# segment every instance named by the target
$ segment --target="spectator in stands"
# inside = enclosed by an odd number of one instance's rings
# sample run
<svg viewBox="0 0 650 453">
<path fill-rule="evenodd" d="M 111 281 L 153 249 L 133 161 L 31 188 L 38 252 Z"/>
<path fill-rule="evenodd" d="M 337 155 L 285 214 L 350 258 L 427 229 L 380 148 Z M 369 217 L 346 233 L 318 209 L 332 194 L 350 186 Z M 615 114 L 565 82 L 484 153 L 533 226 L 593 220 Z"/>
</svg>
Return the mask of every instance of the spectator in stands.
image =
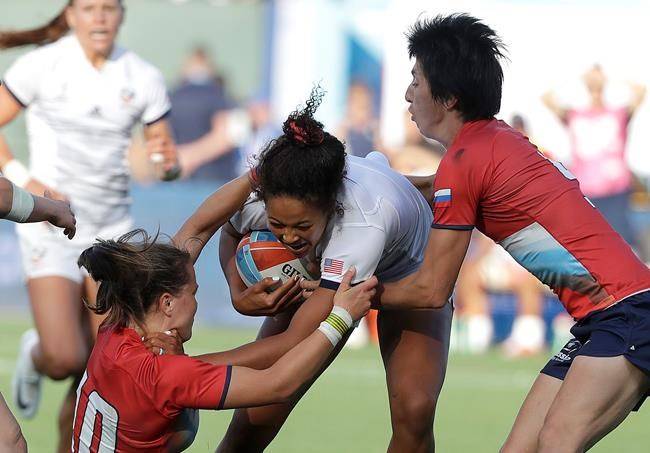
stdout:
<svg viewBox="0 0 650 453">
<path fill-rule="evenodd" d="M 637 84 L 631 84 L 631 96 L 629 102 L 622 106 L 611 106 L 605 98 L 606 77 L 600 65 L 594 65 L 582 77 L 589 96 L 589 104 L 585 107 L 568 107 L 560 104 L 552 92 L 548 92 L 541 98 L 547 107 L 558 117 L 569 133 L 571 144 L 571 160 L 569 168 L 579 181 L 582 191 L 602 213 L 613 227 L 632 247 L 636 247 L 636 238 L 628 219 L 629 199 L 632 187 L 632 174 L 626 162 L 625 153 L 629 122 L 641 104 L 645 94 L 645 86 Z"/>
<path fill-rule="evenodd" d="M 361 82 L 355 82 L 350 85 L 348 92 L 346 114 L 342 123 L 337 131 L 336 136 L 345 142 L 347 153 L 359 157 L 364 157 L 371 151 L 378 149 L 378 126 L 374 108 L 374 102 L 372 94 L 368 86 Z"/>
<path fill-rule="evenodd" d="M 179 160 L 185 177 L 216 180 L 225 182 L 238 176 L 240 168 L 240 157 L 236 147 L 232 146 L 227 133 L 229 125 L 227 112 L 233 108 L 234 104 L 227 96 L 223 82 L 217 74 L 206 50 L 201 47 L 194 48 L 186 59 L 182 69 L 182 78 L 180 83 L 171 93 L 172 112 L 170 118 L 173 130 L 178 146 Z"/>
<path fill-rule="evenodd" d="M 415 123 L 411 119 L 411 115 L 405 109 L 404 116 L 404 142 L 402 146 L 389 152 L 391 167 L 404 175 L 425 176 L 435 173 L 444 152 L 444 148 L 439 143 L 429 139 L 425 139 L 420 133 Z"/>
<path fill-rule="evenodd" d="M 268 142 L 282 134 L 282 130 L 279 122 L 274 122 L 272 118 L 270 106 L 268 99 L 265 96 L 259 95 L 252 98 L 248 103 L 246 110 L 248 116 L 249 130 L 247 134 L 243 137 L 241 149 L 241 173 L 247 171 L 255 162 L 258 155 Z M 231 121 L 235 121 L 236 118 L 231 117 Z"/>
</svg>

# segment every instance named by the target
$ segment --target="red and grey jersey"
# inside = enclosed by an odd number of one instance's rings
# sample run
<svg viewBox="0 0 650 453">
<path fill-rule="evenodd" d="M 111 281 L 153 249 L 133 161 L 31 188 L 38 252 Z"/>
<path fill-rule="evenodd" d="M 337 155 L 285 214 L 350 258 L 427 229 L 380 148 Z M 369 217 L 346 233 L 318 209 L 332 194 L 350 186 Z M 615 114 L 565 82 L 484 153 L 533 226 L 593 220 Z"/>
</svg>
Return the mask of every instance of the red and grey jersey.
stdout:
<svg viewBox="0 0 650 453">
<path fill-rule="evenodd" d="M 571 315 L 578 320 L 593 311 L 607 307 L 631 295 L 650 289 L 650 271 L 636 256 L 629 246 L 609 225 L 599 212 L 581 192 L 577 179 L 559 163 L 547 159 L 522 135 L 503 122 L 493 119 L 466 123 L 450 146 L 439 167 L 435 182 L 433 228 L 469 230 L 475 227 L 501 245 L 520 264 L 553 290 Z"/>
<path fill-rule="evenodd" d="M 101 329 L 99 333 L 82 380 L 78 388 L 73 430 L 72 452 L 98 451 L 107 452 L 166 451 L 167 444 L 174 432 L 175 423 L 184 409 L 222 409 L 230 382 L 231 366 L 216 366 L 187 356 L 173 355 L 157 356 L 147 350 L 138 334 L 133 329 Z"/>
<path fill-rule="evenodd" d="M 371 153 L 365 158 L 347 156 L 347 172 L 342 190 L 337 199 L 343 207 L 343 215 L 334 215 L 318 245 L 316 254 L 321 258 L 321 286 L 332 289 L 337 289 L 346 270 L 355 265 L 356 271 L 354 283 L 366 280 L 374 274 L 382 281 L 398 280 L 417 270 L 422 261 L 432 218 L 430 206 L 416 188 L 403 176 L 391 169 L 384 157 L 377 153 Z M 263 202 L 252 198 L 231 220 L 231 225 L 242 234 L 252 230 L 267 229 L 267 220 Z"/>
</svg>

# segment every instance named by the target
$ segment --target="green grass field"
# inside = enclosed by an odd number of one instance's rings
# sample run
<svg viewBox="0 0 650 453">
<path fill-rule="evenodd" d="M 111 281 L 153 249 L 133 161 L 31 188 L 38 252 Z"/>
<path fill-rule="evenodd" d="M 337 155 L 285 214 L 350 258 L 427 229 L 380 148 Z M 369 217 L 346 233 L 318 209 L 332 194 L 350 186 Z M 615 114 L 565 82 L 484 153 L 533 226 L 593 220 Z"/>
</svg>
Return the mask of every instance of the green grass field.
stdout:
<svg viewBox="0 0 650 453">
<path fill-rule="evenodd" d="M 267 451 L 279 453 L 384 452 L 391 432 L 383 370 L 376 347 L 368 347 L 358 351 L 345 350 L 300 403 L 275 441 Z M 439 452 L 495 452 L 506 435 L 527 390 L 545 360 L 543 356 L 517 361 L 504 360 L 496 352 L 485 356 L 473 357 L 456 355 L 451 358 L 446 381 L 438 408 L 435 428 Z M 31 452 L 52 452 L 55 435 L 55 420 L 58 406 L 66 384 L 47 382 L 40 413 L 33 421 L 20 421 Z M 600 452 L 647 452 L 647 428 L 650 422 L 650 406 L 634 415 L 592 451 Z M 20 334 L 30 325 L 28 319 L 10 318 L 0 322 L 0 390 L 10 400 L 10 381 Z M 199 328 L 186 349 L 191 353 L 200 353 L 236 346 L 253 338 L 254 331 Z M 231 411 L 215 412 L 202 412 L 199 433 L 190 451 L 201 452 L 214 451 L 230 419 Z"/>
</svg>

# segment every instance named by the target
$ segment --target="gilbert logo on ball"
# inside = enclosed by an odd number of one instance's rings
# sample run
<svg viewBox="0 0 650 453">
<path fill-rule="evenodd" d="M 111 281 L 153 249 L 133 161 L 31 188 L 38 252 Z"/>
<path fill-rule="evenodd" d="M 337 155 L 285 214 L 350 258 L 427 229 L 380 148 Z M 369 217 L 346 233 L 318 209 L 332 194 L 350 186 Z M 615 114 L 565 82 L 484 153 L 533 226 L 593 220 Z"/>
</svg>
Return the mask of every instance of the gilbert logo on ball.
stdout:
<svg viewBox="0 0 650 453">
<path fill-rule="evenodd" d="M 244 283 L 249 287 L 267 277 L 280 277 L 283 282 L 296 275 L 303 277 L 309 280 L 317 279 L 307 271 L 308 259 L 300 258 L 282 244 L 270 231 L 263 230 L 261 231 L 253 231 L 243 237 L 237 248 L 235 259 L 237 270 Z"/>
</svg>

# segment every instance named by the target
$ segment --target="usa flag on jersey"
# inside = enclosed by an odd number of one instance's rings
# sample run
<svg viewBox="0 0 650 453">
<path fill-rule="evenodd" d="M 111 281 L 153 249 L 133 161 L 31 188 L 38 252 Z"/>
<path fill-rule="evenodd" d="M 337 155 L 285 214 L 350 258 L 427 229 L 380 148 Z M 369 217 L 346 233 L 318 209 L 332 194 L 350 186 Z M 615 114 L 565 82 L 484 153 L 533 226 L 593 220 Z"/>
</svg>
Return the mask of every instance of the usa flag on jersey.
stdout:
<svg viewBox="0 0 650 453">
<path fill-rule="evenodd" d="M 341 275 L 343 271 L 344 262 L 341 260 L 326 258 L 323 265 L 323 271 L 330 274 Z"/>
</svg>

